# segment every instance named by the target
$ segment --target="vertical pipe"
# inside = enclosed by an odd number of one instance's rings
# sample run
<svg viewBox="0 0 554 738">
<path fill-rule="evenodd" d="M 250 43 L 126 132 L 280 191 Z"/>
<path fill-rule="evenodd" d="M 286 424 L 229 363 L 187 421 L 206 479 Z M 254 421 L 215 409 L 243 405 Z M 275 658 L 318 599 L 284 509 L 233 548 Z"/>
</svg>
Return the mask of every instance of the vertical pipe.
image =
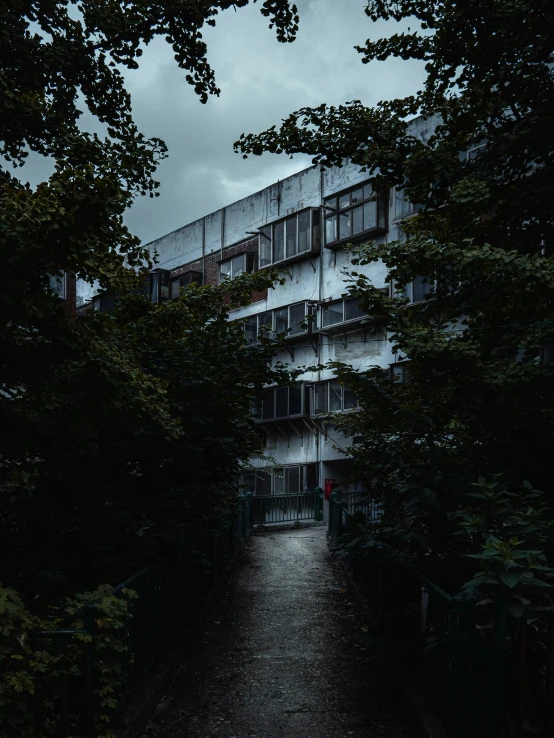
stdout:
<svg viewBox="0 0 554 738">
<path fill-rule="evenodd" d="M 206 236 L 206 220 L 205 216 L 202 220 L 202 279 L 202 283 L 204 286 L 206 282 L 205 277 L 205 258 Z"/>
<path fill-rule="evenodd" d="M 220 250 L 221 258 L 223 258 L 223 254 L 224 250 L 225 242 L 226 210 L 224 207 L 221 211 L 221 222 L 220 245 Z"/>
</svg>

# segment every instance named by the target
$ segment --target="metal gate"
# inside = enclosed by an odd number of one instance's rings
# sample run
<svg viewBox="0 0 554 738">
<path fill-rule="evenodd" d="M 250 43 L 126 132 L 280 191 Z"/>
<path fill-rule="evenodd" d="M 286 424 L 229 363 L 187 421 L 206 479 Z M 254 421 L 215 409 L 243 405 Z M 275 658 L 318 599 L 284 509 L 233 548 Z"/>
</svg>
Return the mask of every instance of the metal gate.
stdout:
<svg viewBox="0 0 554 738">
<path fill-rule="evenodd" d="M 321 490 L 318 489 L 298 494 L 268 495 L 252 496 L 252 503 L 253 525 L 262 525 L 272 523 L 307 521 L 323 521 L 323 503 Z"/>
</svg>

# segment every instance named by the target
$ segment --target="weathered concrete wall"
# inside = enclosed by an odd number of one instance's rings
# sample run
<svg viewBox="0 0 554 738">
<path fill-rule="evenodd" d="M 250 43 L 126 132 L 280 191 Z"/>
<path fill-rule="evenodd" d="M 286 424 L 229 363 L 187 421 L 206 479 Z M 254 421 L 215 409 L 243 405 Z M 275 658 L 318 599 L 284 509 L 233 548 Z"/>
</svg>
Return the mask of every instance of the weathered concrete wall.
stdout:
<svg viewBox="0 0 554 738">
<path fill-rule="evenodd" d="M 200 270 L 203 265 L 206 283 L 217 283 L 219 259 L 256 248 L 253 234 L 261 227 L 304 208 L 322 206 L 325 198 L 367 180 L 367 173 L 346 161 L 344 166 L 322 171 L 311 167 L 191 223 L 150 243 L 147 247 L 153 256 L 157 254 L 158 266 L 173 271 L 173 276 L 186 269 Z M 285 282 L 264 294 L 253 295 L 253 303 L 232 313 L 232 318 L 241 318 L 303 301 L 318 303 L 340 299 L 346 292 L 346 271 L 352 268 L 350 252 L 343 248 L 332 250 L 322 245 L 321 253 L 284 267 L 282 273 Z M 325 425 L 322 430 L 311 429 L 295 423 L 295 428 L 267 423 L 271 440 L 266 450 L 268 458 L 253 460 L 253 466 L 260 468 L 271 466 L 318 464 L 320 485 L 327 478 L 346 479 L 350 471 L 342 450 L 348 447 L 349 441 L 330 425 Z M 275 359 L 297 367 L 308 367 L 334 361 L 345 362 L 362 371 L 372 366 L 387 367 L 398 359 L 392 352 L 392 346 L 386 335 L 370 336 L 359 326 L 339 333 L 298 340 Z M 395 194 L 391 191 L 388 203 L 388 231 L 375 239 L 384 243 L 404 237 L 395 217 Z M 367 275 L 374 286 L 380 288 L 388 285 L 386 266 L 378 262 L 364 266 L 356 265 L 355 270 Z M 437 117 L 427 120 L 418 118 L 411 122 L 411 132 L 426 143 L 438 122 Z M 331 379 L 334 373 L 329 369 L 306 371 L 299 380 L 308 383 Z M 92 299 L 95 289 L 81 283 L 77 287 L 78 300 Z"/>
</svg>

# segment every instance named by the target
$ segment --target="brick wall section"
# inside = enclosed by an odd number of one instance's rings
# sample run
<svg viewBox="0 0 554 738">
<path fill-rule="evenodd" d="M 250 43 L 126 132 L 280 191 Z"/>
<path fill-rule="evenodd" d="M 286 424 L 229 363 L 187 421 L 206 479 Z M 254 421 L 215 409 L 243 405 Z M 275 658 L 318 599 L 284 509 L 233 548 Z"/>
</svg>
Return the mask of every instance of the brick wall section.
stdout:
<svg viewBox="0 0 554 738">
<path fill-rule="evenodd" d="M 224 250 L 222 259 L 221 251 L 216 251 L 206 256 L 204 261 L 205 269 L 205 275 L 204 284 L 218 285 L 219 281 L 219 264 L 221 261 L 246 252 L 254 253 L 254 270 L 258 270 L 258 238 L 257 237 L 241 242 Z M 195 271 L 202 272 L 202 260 L 200 259 L 189 263 L 171 271 L 170 276 L 172 278 L 178 276 L 187 271 Z M 252 301 L 255 302 L 267 299 L 267 290 L 263 290 L 265 291 L 252 293 Z"/>
</svg>

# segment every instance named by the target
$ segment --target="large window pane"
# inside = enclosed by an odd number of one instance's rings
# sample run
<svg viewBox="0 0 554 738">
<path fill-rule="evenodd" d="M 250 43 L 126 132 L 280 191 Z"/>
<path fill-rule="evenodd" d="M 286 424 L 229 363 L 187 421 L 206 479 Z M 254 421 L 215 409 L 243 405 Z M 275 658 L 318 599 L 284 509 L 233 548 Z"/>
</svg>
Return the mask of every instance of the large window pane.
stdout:
<svg viewBox="0 0 554 738">
<path fill-rule="evenodd" d="M 378 201 L 377 206 L 378 204 L 378 225 L 380 229 L 386 230 L 387 215 L 387 204 L 386 200 L 383 195 Z"/>
<path fill-rule="evenodd" d="M 274 224 L 273 231 L 273 246 L 274 250 L 273 257 L 274 262 L 284 259 L 284 233 L 285 229 L 284 222 Z"/>
<path fill-rule="evenodd" d="M 267 471 L 257 470 L 256 475 L 256 495 L 271 495 L 271 473 Z"/>
<path fill-rule="evenodd" d="M 294 256 L 297 252 L 297 216 L 295 215 L 286 220 L 286 254 L 287 258 Z"/>
<path fill-rule="evenodd" d="M 220 265 L 220 281 L 226 278 L 230 278 L 231 276 L 231 260 L 223 261 Z"/>
<path fill-rule="evenodd" d="M 259 253 L 259 259 L 260 267 L 264 267 L 272 263 L 271 252 L 271 226 L 266 226 L 260 229 L 259 244 L 260 244 Z"/>
<path fill-rule="evenodd" d="M 245 326 L 245 336 L 247 342 L 254 342 L 257 337 L 257 316 L 255 315 L 246 319 Z"/>
<path fill-rule="evenodd" d="M 413 280 L 412 287 L 412 302 L 418 302 L 424 300 L 426 295 L 430 292 L 431 286 L 430 282 L 426 278 L 422 276 L 418 276 Z"/>
<path fill-rule="evenodd" d="M 343 389 L 343 404 L 344 410 L 355 408 L 358 406 L 358 400 L 356 394 L 350 390 L 345 387 Z"/>
<path fill-rule="evenodd" d="M 275 333 L 281 333 L 288 331 L 288 308 L 282 308 L 275 311 Z"/>
<path fill-rule="evenodd" d="M 285 493 L 285 489 L 284 468 L 273 468 L 273 494 L 278 495 Z"/>
<path fill-rule="evenodd" d="M 300 476 L 301 468 L 298 466 L 294 467 L 290 467 L 285 469 L 285 489 L 286 493 L 291 493 L 298 494 L 300 491 Z"/>
<path fill-rule="evenodd" d="M 350 192 L 348 192 L 338 197 L 340 198 L 339 199 L 339 210 L 341 210 L 349 207 L 351 203 L 350 196 Z"/>
<path fill-rule="evenodd" d="M 323 328 L 337 323 L 343 322 L 343 301 L 338 302 L 323 306 L 322 313 L 322 320 Z"/>
<path fill-rule="evenodd" d="M 342 404 L 341 400 L 342 390 L 342 386 L 338 382 L 334 381 L 329 383 L 329 408 L 330 412 L 333 412 L 342 410 Z"/>
<path fill-rule="evenodd" d="M 321 382 L 314 385 L 314 414 L 319 414 L 328 412 L 328 382 Z"/>
<path fill-rule="evenodd" d="M 324 201 L 325 208 L 327 212 L 336 211 L 337 209 L 337 198 L 338 197 L 335 196 L 327 198 Z"/>
<path fill-rule="evenodd" d="M 264 391 L 263 396 L 263 407 L 262 405 L 263 420 L 271 420 L 275 418 L 274 401 L 274 389 Z"/>
<path fill-rule="evenodd" d="M 352 191 L 352 204 L 360 203 L 362 201 L 363 197 L 363 192 L 361 187 L 357 188 Z"/>
<path fill-rule="evenodd" d="M 243 253 L 234 257 L 232 260 L 232 277 L 236 277 L 245 272 L 246 270 L 246 254 Z"/>
<path fill-rule="evenodd" d="M 275 418 L 283 418 L 288 416 L 288 395 L 289 387 L 283 387 L 276 390 L 276 409 Z"/>
<path fill-rule="evenodd" d="M 305 332 L 307 323 L 306 324 L 305 307 L 305 303 L 303 302 L 290 306 L 290 335 L 297 335 Z"/>
<path fill-rule="evenodd" d="M 367 199 L 372 197 L 373 193 L 373 189 L 370 183 L 363 186 L 363 193 L 364 199 Z"/>
<path fill-rule="evenodd" d="M 362 205 L 353 209 L 352 214 L 352 231 L 354 235 L 363 232 L 363 210 Z"/>
<path fill-rule="evenodd" d="M 358 302 L 358 298 L 349 298 L 344 301 L 344 319 L 345 321 L 363 317 L 365 314 L 360 308 Z"/>
<path fill-rule="evenodd" d="M 337 239 L 337 215 L 325 218 L 326 232 L 325 234 L 326 238 L 326 243 L 329 244 L 335 242 Z"/>
<path fill-rule="evenodd" d="M 364 230 L 369 230 L 375 228 L 377 224 L 377 220 L 376 215 L 377 205 L 376 201 L 369 201 L 364 204 Z"/>
<path fill-rule="evenodd" d="M 181 279 L 177 278 L 170 281 L 170 299 L 175 299 L 179 298 L 181 285 L 180 284 L 180 280 Z"/>
<path fill-rule="evenodd" d="M 300 415 L 302 411 L 302 388 L 299 386 L 290 386 L 289 389 L 289 416 Z"/>
<path fill-rule="evenodd" d="M 351 221 L 352 211 L 348 210 L 339 214 L 339 239 L 342 239 L 350 237 L 352 232 L 351 227 Z"/>
<path fill-rule="evenodd" d="M 306 211 L 298 214 L 298 252 L 301 253 L 310 249 L 310 211 Z"/>
<path fill-rule="evenodd" d="M 272 331 L 272 311 L 268 311 L 258 315 L 258 335 L 266 335 Z"/>
</svg>

